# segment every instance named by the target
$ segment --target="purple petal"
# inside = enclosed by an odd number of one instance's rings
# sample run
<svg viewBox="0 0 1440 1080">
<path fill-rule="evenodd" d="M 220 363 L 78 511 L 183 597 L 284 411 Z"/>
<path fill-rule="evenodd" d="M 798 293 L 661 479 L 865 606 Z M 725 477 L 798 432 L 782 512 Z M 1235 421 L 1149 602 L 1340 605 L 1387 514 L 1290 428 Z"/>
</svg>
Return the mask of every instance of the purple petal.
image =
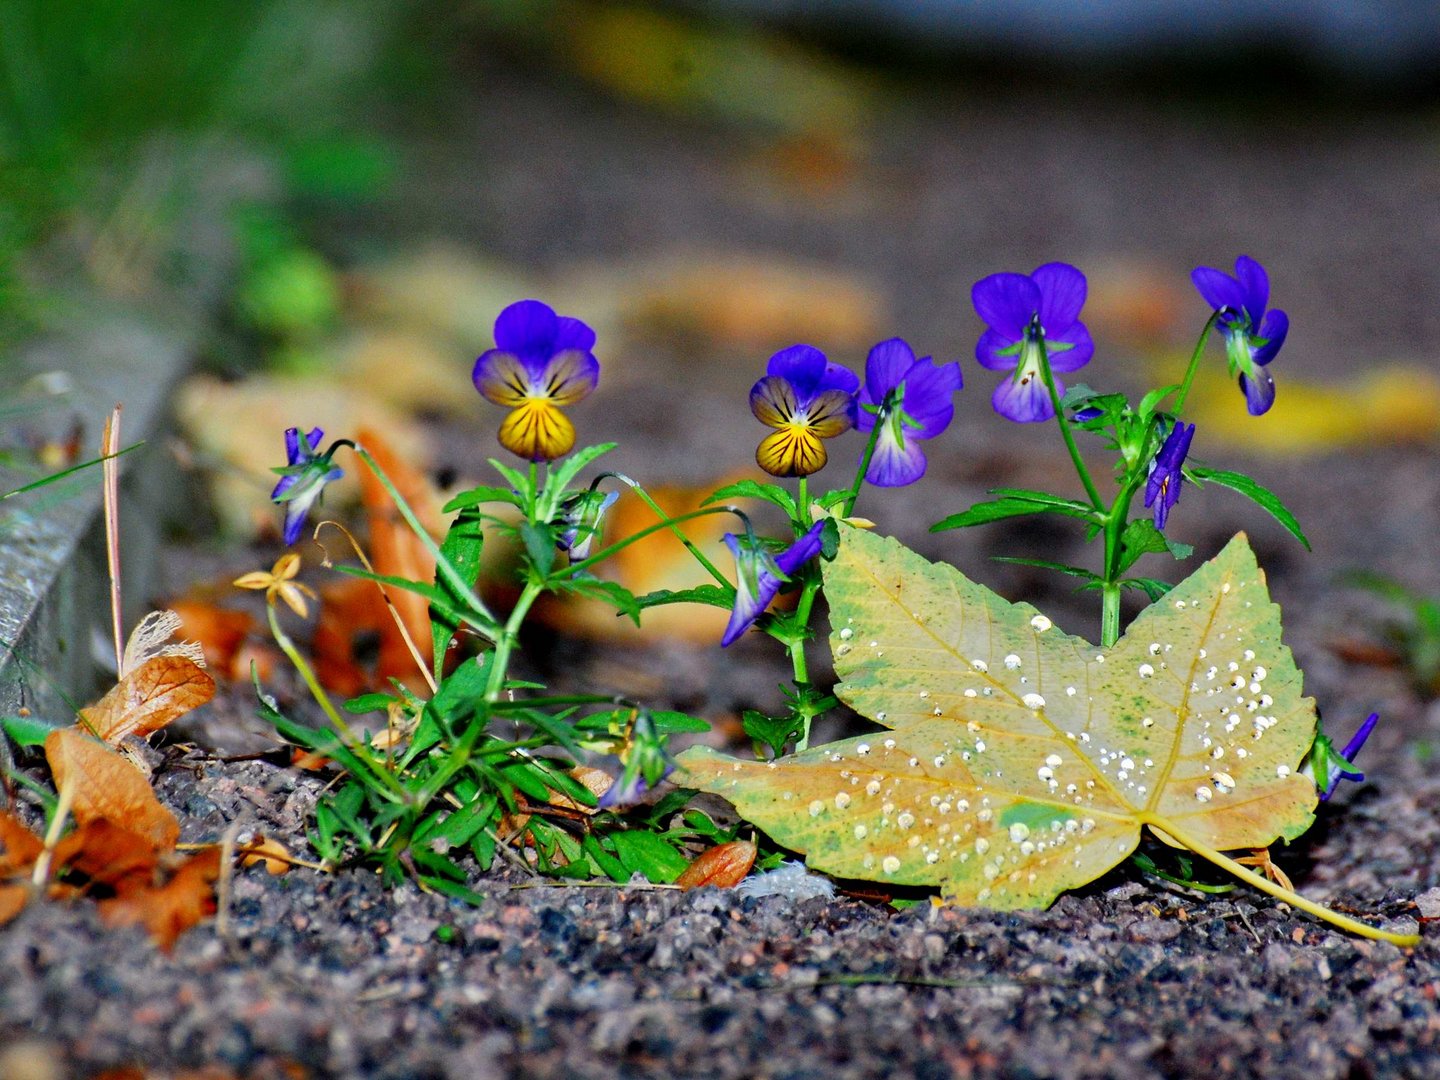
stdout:
<svg viewBox="0 0 1440 1080">
<path fill-rule="evenodd" d="M 272 492 L 271 501 L 278 501 L 284 493 L 293 487 L 298 481 L 300 477 L 293 475 L 281 477 Z"/>
<path fill-rule="evenodd" d="M 1267 274 L 1262 265 L 1248 256 L 1242 255 L 1236 259 L 1236 275 L 1245 295 L 1244 306 L 1253 327 L 1258 327 L 1268 304 L 1270 288 Z"/>
<path fill-rule="evenodd" d="M 575 350 L 583 352 L 592 351 L 596 341 L 596 333 L 582 320 L 572 317 L 560 316 L 557 320 L 557 330 L 552 346 L 553 351 Z"/>
<path fill-rule="evenodd" d="M 816 523 L 792 545 L 776 557 L 775 564 L 787 577 L 793 574 L 802 565 L 818 554 L 822 547 L 822 536 L 824 520 Z M 779 582 L 771 593 L 771 598 L 778 592 Z M 762 580 L 770 575 L 762 575 Z"/>
<path fill-rule="evenodd" d="M 810 345 L 796 344 L 772 355 L 767 366 L 767 374 L 788 380 L 792 385 L 802 406 L 815 393 L 829 366 L 824 353 Z"/>
<path fill-rule="evenodd" d="M 1288 333 L 1289 322 L 1287 314 L 1283 310 L 1276 309 L 1269 312 L 1258 336 L 1267 339 L 1266 344 L 1253 350 L 1252 359 L 1256 365 L 1266 365 L 1272 361 L 1284 343 Z"/>
<path fill-rule="evenodd" d="M 1086 298 L 1087 286 L 1085 275 L 1072 265 L 1061 262 L 1052 262 L 1038 267 L 1030 276 L 1041 291 L 1040 316 L 1048 336 L 1055 336 L 1072 326 L 1078 318 Z"/>
<path fill-rule="evenodd" d="M 864 388 L 861 393 L 861 401 L 866 404 L 879 405 L 887 395 L 905 379 L 907 374 L 916 363 L 914 351 L 908 343 L 897 337 L 876 344 L 870 351 L 867 357 Z"/>
<path fill-rule="evenodd" d="M 579 401 L 589 394 L 597 385 L 600 368 L 597 359 L 587 351 L 567 349 L 552 355 L 538 376 L 537 383 L 551 400 L 561 406 L 567 406 Z"/>
<path fill-rule="evenodd" d="M 286 429 L 284 433 L 288 465 L 293 466 L 300 462 L 300 443 L 298 429 L 292 427 Z"/>
<path fill-rule="evenodd" d="M 1250 379 L 1244 374 L 1239 375 L 1239 384 L 1247 400 L 1247 408 L 1251 415 L 1259 416 L 1268 411 L 1273 404 L 1276 392 L 1274 381 L 1265 368 L 1257 366 L 1255 380 Z"/>
<path fill-rule="evenodd" d="M 1202 297 L 1214 309 L 1231 308 L 1238 311 L 1244 309 L 1246 297 L 1244 288 L 1237 280 L 1220 270 L 1202 266 L 1194 269 L 1191 274 L 1192 281 Z"/>
<path fill-rule="evenodd" d="M 1023 423 L 1049 421 L 1054 415 L 1054 409 L 1047 390 L 1042 380 L 1037 377 L 1023 383 L 1011 378 L 1004 379 L 996 388 L 992 396 L 992 406 L 997 413 L 1013 421 Z M 1057 391 L 1063 397 L 1064 387 L 1060 380 L 1055 379 Z"/>
<path fill-rule="evenodd" d="M 1018 335 L 1014 337 L 1008 337 L 1003 332 L 990 328 L 982 334 L 976 345 L 975 354 L 976 361 L 983 367 L 992 370 L 1012 370 L 1017 366 L 1019 359 L 1018 351 L 1001 356 L 1002 350 L 1013 348 L 1020 339 Z"/>
<path fill-rule="evenodd" d="M 972 302 L 977 313 L 989 327 L 1002 333 L 1012 342 L 1019 339 L 1032 318 L 1040 309 L 1043 301 L 1040 288 L 1028 275 L 1006 272 L 991 275 L 977 282 L 972 288 Z"/>
<path fill-rule="evenodd" d="M 490 349 L 478 357 L 472 372 L 472 380 L 477 390 L 490 402 L 510 408 L 517 408 L 526 401 L 542 370 L 546 357 L 528 358 L 520 354 L 500 349 Z"/>
<path fill-rule="evenodd" d="M 494 331 L 496 347 L 527 359 L 538 358 L 543 361 L 552 353 L 559 328 L 556 314 L 549 306 L 537 300 L 529 299 L 511 304 L 502 311 L 496 321 Z"/>
<path fill-rule="evenodd" d="M 1047 358 L 1052 372 L 1071 372 L 1083 367 L 1093 357 L 1094 349 L 1093 341 L 1087 327 L 1082 323 L 1076 322 L 1062 332 L 1052 335 L 1047 328 Z M 1066 349 L 1055 349 L 1056 343 L 1069 343 L 1074 347 Z"/>
<path fill-rule="evenodd" d="M 1346 745 L 1340 756 L 1353 763 L 1354 758 L 1363 747 L 1379 721 L 1379 713 L 1371 713 L 1356 733 Z"/>
<path fill-rule="evenodd" d="M 958 362 L 939 365 L 927 358 L 912 367 L 905 379 L 905 393 L 902 405 L 905 418 L 917 426 L 905 425 L 905 439 L 929 439 L 941 434 L 951 423 L 954 413 L 953 394 L 962 388 L 962 377 Z"/>
<path fill-rule="evenodd" d="M 833 390 L 839 390 L 847 394 L 854 394 L 860 389 L 860 379 L 854 372 L 842 365 L 832 362 L 828 362 L 813 392 L 817 395 Z"/>
<path fill-rule="evenodd" d="M 866 473 L 866 481 L 877 487 L 897 487 L 907 485 L 921 478 L 926 471 L 927 459 L 919 444 L 902 433 L 898 439 L 895 433 L 897 425 L 893 422 L 886 422 L 877 440 L 875 450 Z"/>
</svg>

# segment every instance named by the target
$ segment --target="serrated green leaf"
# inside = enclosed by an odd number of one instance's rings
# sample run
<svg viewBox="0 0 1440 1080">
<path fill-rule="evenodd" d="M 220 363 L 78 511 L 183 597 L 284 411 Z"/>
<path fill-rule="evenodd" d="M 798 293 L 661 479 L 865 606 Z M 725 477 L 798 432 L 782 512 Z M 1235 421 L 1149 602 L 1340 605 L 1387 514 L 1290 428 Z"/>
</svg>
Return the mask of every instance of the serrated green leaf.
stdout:
<svg viewBox="0 0 1440 1080">
<path fill-rule="evenodd" d="M 1215 483 L 1244 495 L 1269 513 L 1307 549 L 1311 551 L 1311 545 L 1294 516 L 1275 494 L 1251 478 L 1241 473 L 1213 469 L 1193 464 L 1185 470 L 1199 483 Z"/>
<path fill-rule="evenodd" d="M 1009 497 L 977 503 L 967 510 L 941 520 L 930 527 L 931 532 L 974 526 L 1014 517 L 1040 513 L 1053 513 L 1090 520 L 1094 518 L 1095 510 L 1084 504 L 1047 503 L 1025 498 Z"/>
<path fill-rule="evenodd" d="M 498 502 L 513 506 L 519 506 L 519 499 L 515 491 L 505 488 L 489 486 L 480 486 L 457 494 L 442 507 L 442 512 L 447 514 L 480 506 L 484 504 Z"/>
<path fill-rule="evenodd" d="M 527 521 L 520 526 L 519 533 L 528 558 L 536 574 L 542 578 L 548 577 L 554 565 L 556 557 L 555 534 L 552 526 L 544 523 Z"/>
<path fill-rule="evenodd" d="M 1145 554 L 1167 552 L 1177 559 L 1184 559 L 1193 553 L 1193 546 L 1171 539 L 1158 529 L 1150 518 L 1135 518 L 1127 523 L 1121 537 L 1122 554 L 1119 564 L 1119 572 L 1123 573 Z"/>
<path fill-rule="evenodd" d="M 641 609 L 677 603 L 698 603 L 728 609 L 733 607 L 735 600 L 734 588 L 708 584 L 685 590 L 657 590 L 635 598 Z"/>
<path fill-rule="evenodd" d="M 754 741 L 770 748 L 773 755 L 777 757 L 783 754 L 786 745 L 793 739 L 798 738 L 803 729 L 803 721 L 793 714 L 780 717 L 772 717 L 753 709 L 745 709 L 742 714 L 742 726 L 744 731 Z"/>
<path fill-rule="evenodd" d="M 614 450 L 618 443 L 609 442 L 585 447 L 575 451 L 557 463 L 551 465 L 545 491 L 548 513 L 553 514 L 568 493 L 573 482 L 582 469 L 602 456 Z"/>
<path fill-rule="evenodd" d="M 701 505 L 706 506 L 716 503 L 738 498 L 752 498 L 770 502 L 780 507 L 790 519 L 795 520 L 799 515 L 794 496 L 786 489 L 776 484 L 758 482 L 752 479 L 746 479 L 721 488 L 704 500 Z"/>
<path fill-rule="evenodd" d="M 448 560 L 464 581 L 477 582 L 480 572 L 484 540 L 483 520 L 477 510 L 465 509 L 452 522 L 441 545 L 442 556 Z M 462 624 L 453 614 L 474 606 L 472 598 L 450 587 L 446 578 L 437 575 L 436 586 L 447 599 L 444 605 L 431 604 L 432 646 L 436 673 L 443 671 L 446 653 Z"/>
<path fill-rule="evenodd" d="M 1116 648 L 1106 651 L 1061 631 L 1030 605 L 1008 603 L 948 566 L 932 564 L 892 540 L 846 530 L 839 557 L 825 571 L 841 700 L 892 731 L 820 746 L 769 764 L 732 760 L 700 747 L 682 754 L 683 782 L 729 798 L 747 819 L 827 873 L 897 884 L 938 886 L 952 902 L 1006 909 L 1048 905 L 1061 892 L 1095 879 L 1133 852 L 1145 826 L 1198 849 L 1259 848 L 1300 834 L 1312 823 L 1317 791 L 1298 769 L 1317 731 L 1314 702 L 1302 696 L 1300 674 L 1280 636 L 1279 615 L 1243 535 L 1137 619 Z"/>
<path fill-rule="evenodd" d="M 615 849 L 616 857 L 630 874 L 641 873 L 647 880 L 657 884 L 669 884 L 688 867 L 689 861 L 668 842 L 655 834 L 644 830 L 626 830 L 612 833 L 609 837 Z"/>
<path fill-rule="evenodd" d="M 618 615 L 630 618 L 638 628 L 642 607 L 633 592 L 616 582 L 603 580 L 588 574 L 581 573 L 552 579 L 548 586 L 556 592 L 565 592 L 597 599 L 614 607 Z"/>
</svg>

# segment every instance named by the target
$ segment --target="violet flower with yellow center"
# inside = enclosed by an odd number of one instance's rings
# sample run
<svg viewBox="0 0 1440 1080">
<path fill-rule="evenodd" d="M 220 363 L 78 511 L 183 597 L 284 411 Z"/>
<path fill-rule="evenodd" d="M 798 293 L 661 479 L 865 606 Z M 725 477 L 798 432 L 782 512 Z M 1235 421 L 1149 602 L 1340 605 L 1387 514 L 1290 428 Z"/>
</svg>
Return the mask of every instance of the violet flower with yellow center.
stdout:
<svg viewBox="0 0 1440 1080">
<path fill-rule="evenodd" d="M 845 367 L 829 362 L 823 353 L 809 345 L 797 344 L 773 355 L 768 363 L 766 376 L 755 383 L 749 396 L 752 413 L 765 425 L 777 429 L 763 439 L 756 451 L 757 464 L 769 474 L 781 477 L 806 477 L 824 467 L 829 457 L 822 440 L 833 438 L 854 426 L 856 415 L 855 393 L 859 388 L 859 378 Z"/>
<path fill-rule="evenodd" d="M 1087 280 L 1076 267 L 1055 261 L 1036 268 L 1031 274 L 997 273 L 980 280 L 972 288 L 972 305 L 988 327 L 976 344 L 976 358 L 980 365 L 991 370 L 1013 370 L 1014 374 L 995 388 L 991 403 L 996 412 L 1015 422 L 1041 422 L 1055 417 L 1054 405 L 1042 375 L 1041 356 L 1045 358 L 1052 373 L 1072 372 L 1087 364 L 1095 349 L 1087 327 L 1078 318 L 1087 294 Z M 1065 390 L 1061 380 L 1054 378 L 1057 395 L 1063 397 Z"/>
<path fill-rule="evenodd" d="M 510 409 L 497 434 L 501 445 L 518 456 L 535 462 L 553 460 L 571 451 L 576 437 L 574 426 L 562 410 L 586 397 L 597 385 L 600 366 L 591 351 L 597 336 L 582 320 L 557 315 L 549 306 L 537 300 L 524 300 L 506 307 L 495 321 L 495 348 L 483 353 L 476 361 L 472 378 L 477 389 L 487 400 Z"/>
</svg>

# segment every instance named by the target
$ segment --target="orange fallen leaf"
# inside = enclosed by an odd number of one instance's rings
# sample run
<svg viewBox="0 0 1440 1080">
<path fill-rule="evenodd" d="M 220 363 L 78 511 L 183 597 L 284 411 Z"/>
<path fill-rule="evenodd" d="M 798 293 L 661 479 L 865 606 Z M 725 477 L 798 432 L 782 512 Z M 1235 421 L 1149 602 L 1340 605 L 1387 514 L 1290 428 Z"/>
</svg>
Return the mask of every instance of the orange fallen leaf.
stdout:
<svg viewBox="0 0 1440 1080">
<path fill-rule="evenodd" d="M 146 736 L 212 699 L 216 689 L 214 680 L 192 660 L 182 656 L 158 656 L 144 662 L 120 680 L 99 702 L 80 710 L 81 724 L 98 737 L 116 744 L 125 736 Z"/>
<path fill-rule="evenodd" d="M 136 887 L 98 904 L 102 921 L 109 926 L 139 925 L 144 927 L 163 950 L 170 951 L 179 935 L 216 911 L 214 886 L 220 875 L 220 850 L 213 847 L 186 860 L 166 883 L 158 887 Z"/>
<path fill-rule="evenodd" d="M 0 885 L 0 926 L 3 926 L 12 920 L 23 910 L 27 903 L 31 892 L 29 888 L 22 884 Z"/>
<path fill-rule="evenodd" d="M 757 853 L 756 845 L 748 841 L 733 841 L 715 846 L 703 852 L 675 879 L 674 884 L 683 890 L 709 885 L 721 888 L 731 888 L 747 875 L 753 866 Z"/>
<path fill-rule="evenodd" d="M 435 579 L 435 560 L 423 542 L 405 522 L 384 486 L 369 469 L 358 469 L 362 498 L 368 521 L 372 565 L 377 573 L 429 583 Z M 357 436 L 431 534 L 441 532 L 440 504 L 434 488 L 426 476 L 391 448 L 387 440 L 372 428 L 361 428 Z M 375 600 L 383 616 L 379 623 L 380 649 L 377 664 L 377 682 L 382 683 L 392 677 L 418 684 L 424 681 L 407 644 L 377 595 Z M 386 587 L 385 591 L 420 654 L 423 663 L 428 664 L 432 648 L 431 622 L 426 598 L 404 589 Z"/>
<path fill-rule="evenodd" d="M 43 842 L 21 822 L 8 812 L 0 812 L 0 877 L 9 876 L 31 865 L 43 849 Z"/>
<path fill-rule="evenodd" d="M 145 777 L 122 756 L 104 743 L 90 737 L 73 728 L 51 731 L 44 743 L 45 754 L 58 788 L 63 790 L 73 784 L 74 796 L 71 811 L 80 826 L 99 817 L 126 823 L 128 827 L 153 841 L 157 847 L 166 850 L 173 849 L 179 835 L 179 824 L 173 814 L 159 803 Z"/>
<path fill-rule="evenodd" d="M 346 698 L 355 696 L 375 684 L 383 681 L 366 670 L 358 656 L 365 637 L 379 634 L 382 621 L 388 621 L 388 615 L 371 582 L 348 578 L 322 587 L 320 591 L 320 609 L 311 644 L 312 661 L 317 678 L 331 692 Z"/>
<path fill-rule="evenodd" d="M 159 860 L 159 850 L 152 839 L 105 818 L 97 818 L 87 822 L 63 838 L 55 847 L 54 862 L 57 877 L 62 870 L 69 870 L 84 875 L 92 885 L 104 886 L 118 893 L 153 883 Z"/>
</svg>

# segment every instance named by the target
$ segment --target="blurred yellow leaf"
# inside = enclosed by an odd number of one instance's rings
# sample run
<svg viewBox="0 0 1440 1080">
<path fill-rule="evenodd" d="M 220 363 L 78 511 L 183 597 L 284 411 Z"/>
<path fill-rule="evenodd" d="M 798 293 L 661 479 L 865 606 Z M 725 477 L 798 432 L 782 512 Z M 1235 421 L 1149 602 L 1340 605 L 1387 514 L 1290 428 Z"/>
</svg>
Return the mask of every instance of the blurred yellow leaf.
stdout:
<svg viewBox="0 0 1440 1080">
<path fill-rule="evenodd" d="M 52 731 L 46 738 L 44 748 L 57 788 L 75 785 L 71 812 L 80 825 L 102 818 L 125 823 L 127 828 L 145 837 L 161 849 L 172 850 L 179 836 L 179 824 L 173 814 L 158 802 L 146 778 L 118 752 L 74 728 Z"/>
</svg>

